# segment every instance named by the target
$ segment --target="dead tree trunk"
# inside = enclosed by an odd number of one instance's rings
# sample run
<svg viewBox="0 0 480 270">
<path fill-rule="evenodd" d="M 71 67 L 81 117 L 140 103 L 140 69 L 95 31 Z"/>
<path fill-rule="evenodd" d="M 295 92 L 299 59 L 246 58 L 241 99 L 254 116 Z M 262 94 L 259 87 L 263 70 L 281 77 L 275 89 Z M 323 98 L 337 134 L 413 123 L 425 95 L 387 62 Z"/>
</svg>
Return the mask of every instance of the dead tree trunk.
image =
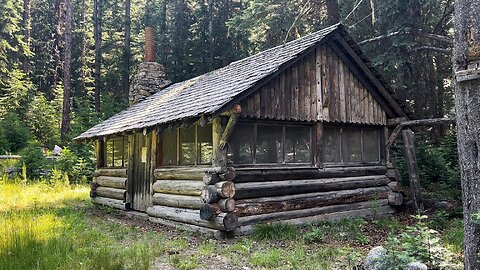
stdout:
<svg viewBox="0 0 480 270">
<path fill-rule="evenodd" d="M 475 221 L 474 214 L 480 213 L 480 96 L 480 77 L 478 66 L 480 59 L 480 16 L 480 0 L 455 0 L 455 32 L 454 49 L 452 61 L 454 70 L 456 75 L 455 96 L 458 147 L 461 178 L 464 220 L 464 269 L 471 270 L 479 270 L 480 266 L 478 255 L 480 251 L 480 224 Z"/>
<path fill-rule="evenodd" d="M 326 0 L 327 12 L 327 23 L 330 25 L 337 23 L 340 21 L 340 16 L 338 0 Z"/>
<path fill-rule="evenodd" d="M 64 140 L 66 136 L 70 129 L 70 124 L 71 100 L 72 93 L 71 92 L 71 59 L 72 27 L 72 13 L 73 5 L 72 0 L 66 0 L 65 3 L 65 42 L 64 65 L 64 72 L 63 83 L 64 87 L 63 96 L 63 107 L 61 129 L 61 139 Z"/>
<path fill-rule="evenodd" d="M 126 100 L 128 103 L 129 88 L 130 56 L 131 52 L 130 51 L 130 35 L 131 35 L 130 31 L 131 27 L 130 8 L 130 0 L 126 0 L 125 5 L 125 28 L 124 51 L 124 56 L 123 79 L 123 94 Z"/>
<path fill-rule="evenodd" d="M 413 133 L 410 129 L 407 129 L 402 132 L 404 142 L 405 152 L 405 156 L 407 160 L 407 164 L 409 173 L 410 189 L 411 198 L 413 203 L 414 209 L 417 212 L 424 212 L 424 207 L 421 195 L 421 187 L 419 178 L 419 174 L 415 152 L 414 144 Z"/>
<path fill-rule="evenodd" d="M 94 9 L 93 13 L 94 27 L 94 45 L 95 49 L 94 72 L 94 78 L 95 84 L 94 95 L 95 111 L 100 113 L 100 93 L 101 83 L 100 78 L 101 56 L 101 9 L 100 5 L 99 0 L 94 0 Z"/>
</svg>

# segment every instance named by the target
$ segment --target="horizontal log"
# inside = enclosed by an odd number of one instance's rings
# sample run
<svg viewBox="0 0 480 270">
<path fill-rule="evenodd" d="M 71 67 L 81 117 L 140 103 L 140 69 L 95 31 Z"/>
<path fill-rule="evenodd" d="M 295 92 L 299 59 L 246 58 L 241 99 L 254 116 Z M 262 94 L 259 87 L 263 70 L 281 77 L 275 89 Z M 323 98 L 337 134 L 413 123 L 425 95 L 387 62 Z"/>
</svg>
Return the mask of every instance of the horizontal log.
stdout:
<svg viewBox="0 0 480 270">
<path fill-rule="evenodd" d="M 204 187 L 204 183 L 200 181 L 184 180 L 157 180 L 153 186 L 153 190 L 158 193 L 177 194 L 181 195 L 200 196 Z"/>
<path fill-rule="evenodd" d="M 346 211 L 334 212 L 316 215 L 312 216 L 308 216 L 292 219 L 277 221 L 283 224 L 302 225 L 311 224 L 315 224 L 324 221 L 339 221 L 344 219 L 361 218 L 376 218 L 385 216 L 390 215 L 396 212 L 394 208 L 388 205 L 383 206 L 375 207 L 352 210 Z M 253 231 L 253 225 L 240 225 L 234 232 L 235 236 L 251 234 Z"/>
<path fill-rule="evenodd" d="M 154 205 L 162 205 L 167 206 L 184 208 L 193 209 L 198 209 L 202 206 L 203 202 L 200 196 L 195 196 L 179 195 L 173 194 L 155 193 L 153 196 L 153 200 L 152 200 Z"/>
<path fill-rule="evenodd" d="M 216 185 L 206 185 L 202 191 L 201 196 L 203 202 L 208 204 L 216 202 L 221 198 L 217 192 L 217 188 L 214 186 Z"/>
<path fill-rule="evenodd" d="M 392 181 L 400 181 L 401 179 L 401 175 L 399 170 L 397 169 L 388 169 L 385 175 Z"/>
<path fill-rule="evenodd" d="M 277 212 L 288 211 L 342 204 L 353 203 L 372 200 L 386 199 L 390 190 L 388 187 L 375 187 L 373 188 L 362 188 L 350 190 L 335 191 L 303 194 L 261 198 L 255 199 L 248 199 L 236 201 L 235 214 L 240 217 L 244 216 L 255 215 Z"/>
<path fill-rule="evenodd" d="M 236 173 L 234 169 L 235 168 L 227 168 L 227 171 L 223 173 L 214 173 L 208 172 L 203 175 L 203 179 L 204 183 L 208 185 L 215 184 L 222 181 L 232 181 L 235 179 Z"/>
<path fill-rule="evenodd" d="M 157 206 L 149 207 L 147 209 L 147 214 L 151 216 L 191 224 L 203 227 L 211 228 L 219 230 L 227 231 L 231 231 L 235 229 L 238 225 L 238 219 L 234 214 L 230 213 L 222 213 L 217 216 L 214 220 L 210 221 L 202 220 L 200 217 L 200 210 L 186 209 L 169 207 L 165 206 Z"/>
<path fill-rule="evenodd" d="M 94 178 L 94 182 L 98 184 L 99 186 L 115 188 L 124 189 L 126 189 L 127 178 L 125 177 L 121 177 L 103 176 L 99 176 Z"/>
<path fill-rule="evenodd" d="M 226 198 L 228 199 L 221 199 L 218 203 L 212 204 L 203 204 L 200 209 L 200 218 L 203 220 L 212 220 L 218 215 L 223 212 L 228 213 L 233 212 L 235 209 L 235 200 L 231 198 Z"/>
<path fill-rule="evenodd" d="M 235 186 L 233 182 L 231 181 L 223 181 L 225 182 L 220 182 L 215 184 L 216 189 L 219 196 L 223 198 L 230 198 L 234 196 L 235 194 Z"/>
<path fill-rule="evenodd" d="M 237 169 L 234 181 L 235 183 L 256 182 L 290 180 L 316 179 L 323 178 L 346 177 L 377 175 L 384 175 L 386 172 L 386 166 L 365 166 L 361 167 L 336 167 L 317 169 L 319 168 L 283 169 L 275 169 L 271 168 L 267 169 L 256 168 L 246 169 Z"/>
<path fill-rule="evenodd" d="M 113 199 L 109 198 L 101 197 L 94 197 L 96 198 L 92 198 L 92 202 L 94 203 L 103 205 L 118 209 L 125 210 L 129 210 L 129 203 L 126 203 L 122 200 Z"/>
<path fill-rule="evenodd" d="M 122 189 L 111 188 L 107 187 L 99 187 L 95 190 L 96 196 L 110 198 L 125 201 L 126 195 L 126 190 Z"/>
<path fill-rule="evenodd" d="M 234 198 L 238 200 L 239 199 L 255 198 L 268 197 L 297 194 L 313 192 L 320 192 L 361 188 L 385 186 L 391 181 L 383 175 L 379 176 L 364 176 L 356 177 L 334 178 L 319 179 L 299 180 L 290 180 L 266 182 L 240 183 L 235 184 L 235 188 L 236 192 Z"/>
<path fill-rule="evenodd" d="M 403 201 L 403 197 L 401 193 L 395 192 L 390 192 L 392 193 L 388 194 L 388 201 L 389 205 L 396 206 L 402 205 Z"/>
<path fill-rule="evenodd" d="M 236 173 L 234 169 L 232 168 L 227 168 L 227 172 L 218 174 L 221 180 L 222 179 L 224 181 L 233 181 L 235 179 L 236 175 Z"/>
<path fill-rule="evenodd" d="M 337 205 L 297 210 L 292 211 L 278 212 L 259 215 L 247 216 L 238 218 L 238 225 L 241 226 L 250 225 L 259 223 L 266 222 L 281 220 L 287 220 L 300 218 L 305 217 L 321 215 L 338 212 L 356 210 L 370 208 L 374 211 L 380 207 L 388 205 L 388 199 L 381 199 L 383 200 L 361 202 L 357 203 Z"/>
<path fill-rule="evenodd" d="M 222 173 L 226 170 L 219 167 L 211 167 L 207 168 L 203 167 L 197 167 L 193 168 L 189 167 L 179 167 L 175 168 L 163 168 L 154 170 L 154 175 L 156 179 L 169 180 L 203 180 L 204 173 Z"/>
<path fill-rule="evenodd" d="M 93 175 L 94 177 L 101 176 L 123 177 L 127 177 L 127 169 L 123 169 L 105 168 L 100 168 L 96 170 Z"/>
<path fill-rule="evenodd" d="M 151 217 L 148 217 L 148 221 L 166 226 L 178 229 L 185 230 L 196 233 L 200 233 L 207 237 L 212 237 L 218 239 L 224 239 L 230 236 L 228 232 L 218 230 L 194 225 L 181 222 L 174 221 L 156 217 L 149 216 Z"/>
<path fill-rule="evenodd" d="M 396 192 L 400 192 L 402 190 L 400 182 L 397 182 L 393 181 L 389 183 L 388 182 L 388 187 L 392 190 L 390 191 Z"/>
</svg>

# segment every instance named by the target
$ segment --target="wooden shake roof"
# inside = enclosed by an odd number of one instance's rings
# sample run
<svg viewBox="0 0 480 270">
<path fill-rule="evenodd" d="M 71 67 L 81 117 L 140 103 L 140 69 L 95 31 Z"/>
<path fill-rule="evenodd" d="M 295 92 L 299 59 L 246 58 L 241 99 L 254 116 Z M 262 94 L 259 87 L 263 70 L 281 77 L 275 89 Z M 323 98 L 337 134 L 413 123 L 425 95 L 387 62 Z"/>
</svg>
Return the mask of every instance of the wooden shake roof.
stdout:
<svg viewBox="0 0 480 270">
<path fill-rule="evenodd" d="M 269 49 L 254 55 L 234 62 L 224 67 L 182 82 L 176 83 L 160 91 L 141 102 L 130 107 L 86 131 L 74 139 L 78 140 L 113 135 L 118 133 L 129 132 L 185 119 L 211 115 L 222 112 L 257 89 L 258 85 L 264 83 L 270 79 L 279 71 L 287 67 L 300 57 L 320 43 L 324 42 L 333 36 L 341 36 L 349 48 L 369 71 L 379 89 L 377 95 L 393 114 L 388 117 L 406 116 L 404 112 L 391 95 L 392 91 L 373 67 L 358 45 L 350 37 L 342 24 L 336 24 L 280 46 Z"/>
</svg>

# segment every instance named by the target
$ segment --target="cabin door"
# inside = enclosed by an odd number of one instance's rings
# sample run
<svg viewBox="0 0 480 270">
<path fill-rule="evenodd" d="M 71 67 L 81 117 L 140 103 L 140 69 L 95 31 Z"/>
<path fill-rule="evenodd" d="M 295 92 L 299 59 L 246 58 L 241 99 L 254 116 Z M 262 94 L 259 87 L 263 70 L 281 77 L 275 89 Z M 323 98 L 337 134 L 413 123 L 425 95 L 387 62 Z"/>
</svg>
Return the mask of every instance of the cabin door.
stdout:
<svg viewBox="0 0 480 270">
<path fill-rule="evenodd" d="M 150 166 L 151 144 L 151 134 L 143 135 L 142 133 L 133 135 L 134 139 L 133 154 L 132 183 L 131 204 L 131 208 L 135 210 L 145 212 L 147 207 L 150 206 L 151 199 Z"/>
</svg>

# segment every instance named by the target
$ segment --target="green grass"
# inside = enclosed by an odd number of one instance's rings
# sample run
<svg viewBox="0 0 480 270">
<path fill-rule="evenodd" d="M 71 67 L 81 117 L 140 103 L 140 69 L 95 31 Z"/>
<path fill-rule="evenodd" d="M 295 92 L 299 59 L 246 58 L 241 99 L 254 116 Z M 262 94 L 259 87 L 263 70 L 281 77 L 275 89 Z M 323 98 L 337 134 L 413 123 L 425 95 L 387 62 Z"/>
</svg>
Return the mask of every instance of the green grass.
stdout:
<svg viewBox="0 0 480 270">
<path fill-rule="evenodd" d="M 64 184 L 49 185 L 43 182 L 31 184 L 9 183 L 0 181 L 0 269 L 100 269 L 104 270 L 141 269 L 243 269 L 358 269 L 370 247 L 384 243 L 371 243 L 372 235 L 368 234 L 368 226 L 373 226 L 379 230 L 401 232 L 405 227 L 394 218 L 380 219 L 370 223 L 361 219 L 354 219 L 337 222 L 323 222 L 303 228 L 279 223 L 259 225 L 254 227 L 254 235 L 225 240 L 206 239 L 194 233 L 182 232 L 177 230 L 132 222 L 115 215 L 115 211 L 111 209 L 99 209 L 91 204 L 88 195 L 90 189 L 86 186 L 72 186 Z M 463 235 L 462 221 L 457 220 L 446 220 L 442 232 L 442 239 L 447 247 L 456 253 L 461 254 Z"/>
</svg>

